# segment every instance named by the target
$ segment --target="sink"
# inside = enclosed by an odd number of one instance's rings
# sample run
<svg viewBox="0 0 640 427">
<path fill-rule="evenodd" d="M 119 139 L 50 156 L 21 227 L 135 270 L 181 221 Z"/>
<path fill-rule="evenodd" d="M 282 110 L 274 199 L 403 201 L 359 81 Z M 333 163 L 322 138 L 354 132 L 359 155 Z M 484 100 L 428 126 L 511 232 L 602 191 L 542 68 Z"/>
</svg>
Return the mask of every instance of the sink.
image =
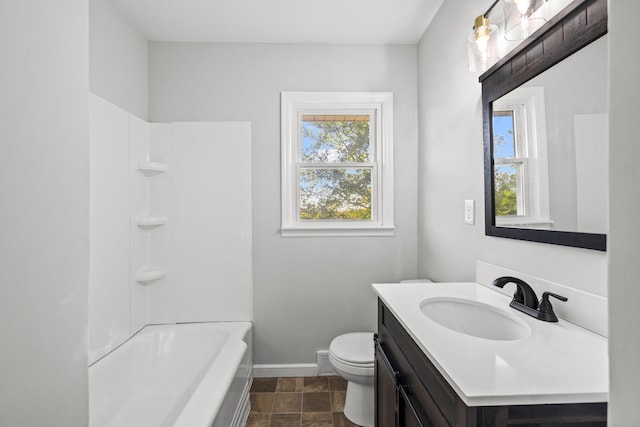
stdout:
<svg viewBox="0 0 640 427">
<path fill-rule="evenodd" d="M 442 326 L 465 335 L 491 340 L 504 341 L 519 340 L 529 335 L 530 329 L 526 323 L 504 310 L 477 301 L 459 298 L 445 297 L 424 299 L 420 305 L 421 311 L 426 317 Z"/>
</svg>

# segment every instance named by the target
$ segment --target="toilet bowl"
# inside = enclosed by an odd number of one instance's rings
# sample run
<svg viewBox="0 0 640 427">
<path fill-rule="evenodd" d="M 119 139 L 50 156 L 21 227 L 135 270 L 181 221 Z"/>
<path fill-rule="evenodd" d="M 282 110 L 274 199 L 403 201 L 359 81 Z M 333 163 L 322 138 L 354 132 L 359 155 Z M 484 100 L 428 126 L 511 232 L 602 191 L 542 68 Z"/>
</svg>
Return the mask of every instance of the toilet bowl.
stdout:
<svg viewBox="0 0 640 427">
<path fill-rule="evenodd" d="M 351 422 L 364 427 L 373 427 L 374 421 L 374 356 L 373 333 L 369 332 L 355 332 L 341 335 L 333 339 L 329 348 L 329 360 L 336 372 L 348 382 L 344 410 L 344 414 Z"/>
</svg>

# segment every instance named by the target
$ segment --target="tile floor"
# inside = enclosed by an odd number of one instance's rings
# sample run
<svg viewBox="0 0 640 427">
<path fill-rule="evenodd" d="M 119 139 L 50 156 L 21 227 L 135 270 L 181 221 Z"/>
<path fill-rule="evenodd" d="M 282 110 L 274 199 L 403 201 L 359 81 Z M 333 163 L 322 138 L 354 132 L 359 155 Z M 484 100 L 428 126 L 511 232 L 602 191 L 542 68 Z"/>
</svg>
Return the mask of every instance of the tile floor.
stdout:
<svg viewBox="0 0 640 427">
<path fill-rule="evenodd" d="M 343 413 L 346 391 L 346 381 L 340 377 L 334 376 L 324 377 L 258 378 L 254 378 L 250 393 L 251 411 L 247 420 L 245 427 L 358 427 L 347 419 Z"/>
</svg>

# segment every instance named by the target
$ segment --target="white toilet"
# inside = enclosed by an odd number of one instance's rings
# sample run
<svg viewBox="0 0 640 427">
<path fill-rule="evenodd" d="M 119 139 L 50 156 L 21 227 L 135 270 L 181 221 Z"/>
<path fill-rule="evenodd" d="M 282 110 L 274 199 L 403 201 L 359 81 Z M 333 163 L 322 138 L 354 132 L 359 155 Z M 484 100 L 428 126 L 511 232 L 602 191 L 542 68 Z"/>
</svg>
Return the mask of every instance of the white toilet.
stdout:
<svg viewBox="0 0 640 427">
<path fill-rule="evenodd" d="M 339 375 L 348 381 L 344 411 L 344 415 L 352 422 L 363 427 L 373 427 L 374 423 L 374 353 L 373 332 L 355 332 L 341 335 L 333 339 L 329 348 L 329 361 Z"/>
</svg>

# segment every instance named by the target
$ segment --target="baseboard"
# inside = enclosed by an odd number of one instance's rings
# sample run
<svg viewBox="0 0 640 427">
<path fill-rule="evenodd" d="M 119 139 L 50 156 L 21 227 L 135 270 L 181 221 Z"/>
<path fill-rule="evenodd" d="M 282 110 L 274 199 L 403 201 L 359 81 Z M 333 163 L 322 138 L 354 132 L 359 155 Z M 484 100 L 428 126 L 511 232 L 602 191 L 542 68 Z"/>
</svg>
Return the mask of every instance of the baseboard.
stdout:
<svg viewBox="0 0 640 427">
<path fill-rule="evenodd" d="M 318 368 L 317 364 L 255 364 L 253 367 L 253 376 L 257 378 L 274 377 L 299 377 L 318 376 Z"/>
</svg>

